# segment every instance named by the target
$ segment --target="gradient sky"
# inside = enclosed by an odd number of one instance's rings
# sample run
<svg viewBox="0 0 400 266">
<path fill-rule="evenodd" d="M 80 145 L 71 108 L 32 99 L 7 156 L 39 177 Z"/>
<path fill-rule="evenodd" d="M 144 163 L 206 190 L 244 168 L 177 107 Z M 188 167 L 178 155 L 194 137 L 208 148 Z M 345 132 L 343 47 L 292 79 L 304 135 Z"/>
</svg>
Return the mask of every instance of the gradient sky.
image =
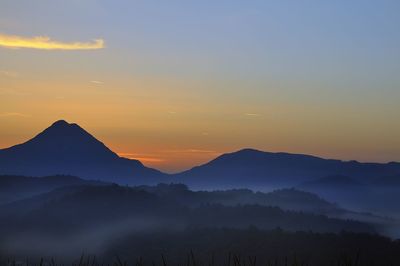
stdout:
<svg viewBox="0 0 400 266">
<path fill-rule="evenodd" d="M 366 161 L 400 161 L 400 1 L 305 0 L 247 1 L 114 1 L 79 0 L 62 1 L 48 0 L 1 0 L 0 5 L 0 149 L 28 140 L 59 118 L 78 123 L 116 152 L 127 157 L 141 159 L 145 164 L 170 172 L 186 169 L 209 160 L 222 153 L 248 147 L 271 151 L 282 151 L 313 154 L 325 157 Z"/>
</svg>

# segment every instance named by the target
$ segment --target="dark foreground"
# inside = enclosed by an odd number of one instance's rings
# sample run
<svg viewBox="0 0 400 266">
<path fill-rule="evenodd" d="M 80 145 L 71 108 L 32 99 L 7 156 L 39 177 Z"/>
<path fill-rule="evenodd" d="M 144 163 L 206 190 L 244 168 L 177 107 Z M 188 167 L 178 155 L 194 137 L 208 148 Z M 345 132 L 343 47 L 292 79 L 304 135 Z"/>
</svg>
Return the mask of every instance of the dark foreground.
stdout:
<svg viewBox="0 0 400 266">
<path fill-rule="evenodd" d="M 157 232 L 129 235 L 114 240 L 105 250 L 99 250 L 97 254 L 84 253 L 73 258 L 51 257 L 42 258 L 38 257 L 31 257 L 27 259 L 18 255 L 2 254 L 1 265 L 114 265 L 118 266 L 127 265 L 232 265 L 283 265 L 287 266 L 294 265 L 312 266 L 317 265 L 353 266 L 358 265 L 400 265 L 400 242 L 376 235 L 361 233 L 351 233 L 343 232 L 338 234 L 330 233 L 295 232 L 286 232 L 279 229 L 264 231 L 252 228 L 246 230 L 230 229 L 190 229 L 179 232 Z"/>
</svg>

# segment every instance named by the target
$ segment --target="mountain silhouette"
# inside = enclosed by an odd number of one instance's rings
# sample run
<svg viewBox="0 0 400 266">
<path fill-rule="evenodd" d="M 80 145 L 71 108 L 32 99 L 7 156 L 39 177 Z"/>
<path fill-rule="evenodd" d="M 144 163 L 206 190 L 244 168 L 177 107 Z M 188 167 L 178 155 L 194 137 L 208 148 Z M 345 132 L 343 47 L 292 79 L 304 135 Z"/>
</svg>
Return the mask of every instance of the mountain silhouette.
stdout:
<svg viewBox="0 0 400 266">
<path fill-rule="evenodd" d="M 166 175 L 157 170 L 146 167 L 138 160 L 133 160 L 120 157 L 91 135 L 78 125 L 73 123 L 69 123 L 63 120 L 59 120 L 30 140 L 24 143 L 0 150 L 0 174 L 26 175 L 29 176 L 44 176 L 60 174 L 78 176 L 86 179 L 90 179 L 116 182 L 124 184 L 142 184 L 158 182 Z"/>
<path fill-rule="evenodd" d="M 316 232 L 338 232 L 345 230 L 356 232 L 375 232 L 374 227 L 361 222 L 342 220 L 308 212 L 296 211 L 287 211 L 278 207 L 255 204 L 245 204 L 232 206 L 213 203 L 190 207 L 183 201 L 175 201 L 172 195 L 165 195 L 161 196 L 141 189 L 123 186 L 114 185 L 102 186 L 80 186 L 60 188 L 50 192 L 4 205 L 0 205 L 0 235 L 9 234 L 22 231 L 37 234 L 69 234 L 75 232 L 86 232 L 94 228 L 103 228 L 107 226 L 116 228 L 120 222 L 127 221 L 132 229 L 141 224 L 146 226 L 157 223 L 157 227 L 168 224 L 167 230 L 174 226 L 181 229 L 186 227 L 190 228 L 194 227 L 199 228 L 209 227 L 218 228 L 247 228 L 252 225 L 264 229 L 273 229 L 279 227 L 289 230 L 312 230 Z M 200 198 L 206 194 L 195 192 Z M 293 193 L 283 192 L 288 195 Z"/>
<path fill-rule="evenodd" d="M 192 187 L 211 189 L 223 188 L 221 189 L 244 187 L 252 189 L 265 189 L 291 187 L 306 182 L 329 176 L 347 176 L 361 183 L 369 183 L 381 177 L 400 175 L 400 164 L 394 162 L 385 164 L 377 163 L 362 163 L 355 161 L 344 161 L 327 159 L 301 154 L 279 153 L 264 152 L 253 149 L 244 149 L 236 152 L 224 154 L 205 164 L 174 175 L 167 175 L 155 169 L 146 167 L 140 161 L 120 157 L 98 140 L 78 125 L 59 120 L 30 140 L 24 143 L 0 150 L 0 174 L 9 175 L 41 176 L 64 175 L 70 175 L 88 179 L 132 185 L 151 184 L 172 181 L 187 184 Z"/>
<path fill-rule="evenodd" d="M 329 159 L 325 159 L 313 156 L 301 154 L 277 153 L 265 152 L 253 149 L 244 149 L 236 152 L 224 154 L 207 163 L 176 175 L 177 181 L 186 183 L 191 186 L 206 188 L 205 186 L 217 188 L 236 187 L 244 187 L 256 189 L 265 188 L 296 186 L 301 183 L 328 176 L 348 176 L 363 183 L 372 181 L 376 178 L 384 176 L 391 176 L 400 173 L 400 163 L 391 162 L 386 164 L 376 163 L 363 163 L 355 161 L 345 161 Z"/>
</svg>

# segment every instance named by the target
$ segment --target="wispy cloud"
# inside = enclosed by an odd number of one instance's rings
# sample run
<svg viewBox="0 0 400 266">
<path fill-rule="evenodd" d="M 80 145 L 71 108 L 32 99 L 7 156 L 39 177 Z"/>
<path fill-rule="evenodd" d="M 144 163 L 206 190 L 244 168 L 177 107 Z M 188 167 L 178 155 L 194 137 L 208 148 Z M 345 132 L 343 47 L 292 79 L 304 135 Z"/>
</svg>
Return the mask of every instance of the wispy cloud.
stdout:
<svg viewBox="0 0 400 266">
<path fill-rule="evenodd" d="M 118 152 L 117 154 L 120 156 L 124 157 L 127 156 L 133 156 L 137 154 L 132 153 Z"/>
<path fill-rule="evenodd" d="M 104 82 L 96 80 L 91 80 L 90 82 L 94 84 L 96 84 L 101 85 L 99 84 L 104 84 Z"/>
<path fill-rule="evenodd" d="M 6 112 L 4 113 L 0 113 L 0 117 L 25 117 L 23 118 L 31 117 L 31 115 L 21 113 L 13 112 Z"/>
<path fill-rule="evenodd" d="M 153 156 L 149 156 L 141 154 L 132 153 L 128 153 L 120 152 L 122 153 L 117 153 L 119 156 L 130 159 L 138 160 L 145 163 L 150 162 L 148 163 L 157 162 L 164 162 L 165 160 L 161 158 L 158 158 Z"/>
<path fill-rule="evenodd" d="M 260 114 L 256 113 L 247 113 L 244 115 L 248 116 L 255 117 L 262 116 Z"/>
<path fill-rule="evenodd" d="M 194 149 L 188 149 L 187 152 L 196 153 L 217 153 L 216 151 L 212 150 L 195 149 Z"/>
<path fill-rule="evenodd" d="M 184 154 L 191 153 L 205 153 L 216 154 L 220 153 L 214 150 L 210 150 L 200 149 L 190 148 L 192 149 L 187 149 L 169 150 L 165 150 L 162 152 L 169 153 L 180 153 Z"/>
<path fill-rule="evenodd" d="M 8 77 L 15 78 L 19 75 L 18 74 L 17 72 L 2 70 L 0 70 L 0 75 Z"/>
<path fill-rule="evenodd" d="M 90 42 L 68 42 L 54 41 L 49 37 L 45 36 L 25 37 L 13 35 L 0 34 L 0 46 L 7 48 L 28 48 L 32 49 L 55 50 L 86 50 L 101 49 L 105 47 L 103 39 L 96 39 Z"/>
<path fill-rule="evenodd" d="M 138 160 L 144 163 L 151 162 L 149 163 L 156 162 L 163 162 L 166 160 L 159 158 L 143 157 L 129 157 L 129 159 L 133 159 Z"/>
</svg>

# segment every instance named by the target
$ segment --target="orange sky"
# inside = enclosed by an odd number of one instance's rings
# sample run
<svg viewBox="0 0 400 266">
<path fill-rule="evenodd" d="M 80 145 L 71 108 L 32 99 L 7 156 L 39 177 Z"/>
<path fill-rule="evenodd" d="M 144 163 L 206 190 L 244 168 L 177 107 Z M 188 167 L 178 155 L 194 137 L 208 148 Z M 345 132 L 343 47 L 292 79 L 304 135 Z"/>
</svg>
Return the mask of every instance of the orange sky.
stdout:
<svg viewBox="0 0 400 266">
<path fill-rule="evenodd" d="M 180 171 L 205 162 L 223 153 L 247 147 L 270 151 L 281 151 L 312 154 L 331 158 L 352 159 L 363 161 L 400 161 L 400 123 L 398 118 L 400 93 L 400 34 L 398 30 L 400 6 L 397 2 L 350 4 L 346 1 L 298 3 L 291 1 L 262 1 L 231 3 L 201 1 L 180 3 L 167 1 L 155 5 L 146 2 L 122 1 L 117 5 L 107 1 L 57 1 L 23 2 L 7 0 L 0 2 L 0 149 L 28 140 L 58 119 L 78 123 L 116 152 L 127 157 L 141 159 L 145 164 L 170 172 Z"/>
</svg>

